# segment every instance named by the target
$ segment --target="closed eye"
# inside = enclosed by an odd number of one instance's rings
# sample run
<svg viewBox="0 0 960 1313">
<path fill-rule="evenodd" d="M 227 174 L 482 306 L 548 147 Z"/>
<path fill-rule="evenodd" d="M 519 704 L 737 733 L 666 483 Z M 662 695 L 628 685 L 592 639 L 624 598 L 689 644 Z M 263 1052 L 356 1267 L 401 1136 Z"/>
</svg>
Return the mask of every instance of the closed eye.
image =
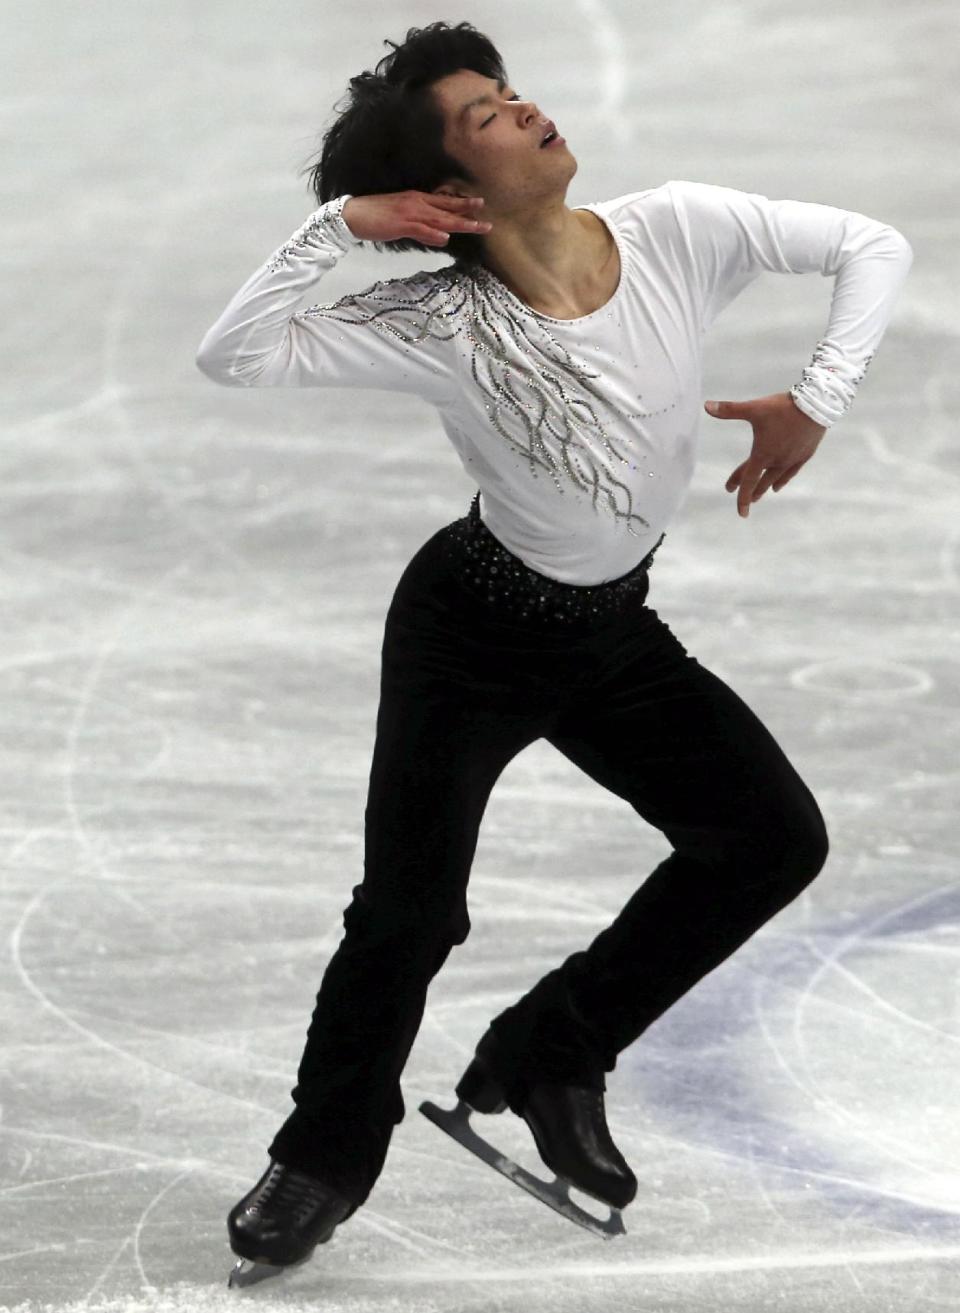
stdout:
<svg viewBox="0 0 960 1313">
<path fill-rule="evenodd" d="M 492 114 L 487 120 L 480 124 L 481 129 L 487 126 L 496 116 L 496 114 Z M 507 100 L 517 100 L 521 99 L 519 93 L 515 93 Z"/>
</svg>

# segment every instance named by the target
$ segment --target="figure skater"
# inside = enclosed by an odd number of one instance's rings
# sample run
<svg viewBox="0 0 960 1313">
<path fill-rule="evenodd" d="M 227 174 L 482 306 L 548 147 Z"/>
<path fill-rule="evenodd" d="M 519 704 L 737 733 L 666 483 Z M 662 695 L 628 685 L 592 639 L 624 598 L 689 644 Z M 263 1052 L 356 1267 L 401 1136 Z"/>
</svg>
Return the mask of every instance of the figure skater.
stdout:
<svg viewBox="0 0 960 1313">
<path fill-rule="evenodd" d="M 229 387 L 365 387 L 411 393 L 430 401 L 477 492 L 467 513 L 430 536 L 402 572 L 384 621 L 380 694 L 366 808 L 364 873 L 344 913 L 344 934 L 322 977 L 288 1115 L 268 1147 L 269 1167 L 228 1216 L 238 1284 L 302 1262 L 368 1199 L 405 1108 L 399 1080 L 422 1019 L 429 983 L 470 930 L 466 892 L 481 819 L 496 778 L 524 747 L 543 738 L 667 837 L 673 851 L 643 882 L 626 870 L 633 892 L 611 924 L 491 1020 L 456 1088 L 461 1112 L 509 1112 L 525 1120 L 561 1191 L 572 1185 L 619 1211 L 635 1197 L 638 1180 L 611 1139 L 604 1112 L 605 1074 L 652 1023 L 804 890 L 824 867 L 829 842 L 817 802 L 767 728 L 733 690 L 696 660 L 647 603 L 650 566 L 693 478 L 700 418 L 703 338 L 717 316 L 760 272 L 817 273 L 834 278 L 828 325 L 790 390 L 743 402 L 705 402 L 709 414 L 750 423 L 753 445 L 726 482 L 742 518 L 768 490 L 781 491 L 815 455 L 827 429 L 845 414 L 879 344 L 913 255 L 899 230 L 854 211 L 675 179 L 571 209 L 565 199 L 578 164 L 563 134 L 576 124 L 554 121 L 509 81 L 499 51 L 469 23 L 433 23 L 408 35 L 351 86 L 310 173 L 318 209 L 237 291 L 202 341 L 196 363 L 207 376 Z M 452 263 L 299 309 L 324 275 L 360 242 L 385 250 L 449 251 Z M 356 433 L 356 458 L 371 470 L 367 518 L 357 533 L 376 525 L 376 448 L 398 437 Z"/>
</svg>

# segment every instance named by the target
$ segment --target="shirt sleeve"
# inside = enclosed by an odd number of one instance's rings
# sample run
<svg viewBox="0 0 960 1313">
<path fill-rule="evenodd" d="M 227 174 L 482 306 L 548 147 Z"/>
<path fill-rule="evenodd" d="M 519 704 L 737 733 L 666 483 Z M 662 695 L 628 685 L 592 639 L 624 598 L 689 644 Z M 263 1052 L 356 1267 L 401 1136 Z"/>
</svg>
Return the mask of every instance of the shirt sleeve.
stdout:
<svg viewBox="0 0 960 1313">
<path fill-rule="evenodd" d="M 799 409 L 827 428 L 846 413 L 884 334 L 913 259 L 912 247 L 899 230 L 855 211 L 791 199 L 773 200 L 761 194 L 696 182 L 674 181 L 668 184 L 692 264 L 704 330 L 751 280 L 764 270 L 782 273 L 816 272 L 835 278 L 827 324 L 799 381 L 788 391 Z"/>
<path fill-rule="evenodd" d="M 438 404 L 453 388 L 451 355 L 446 348 L 449 335 L 423 330 L 424 323 L 435 323 L 438 316 L 429 314 L 433 303 L 444 298 L 445 281 L 429 271 L 383 282 L 329 304 L 317 304 L 297 311 L 298 304 L 353 246 L 360 244 L 341 216 L 347 195 L 321 205 L 282 246 L 243 283 L 202 339 L 195 358 L 198 368 L 214 381 L 227 386 L 360 387 L 416 393 Z"/>
</svg>

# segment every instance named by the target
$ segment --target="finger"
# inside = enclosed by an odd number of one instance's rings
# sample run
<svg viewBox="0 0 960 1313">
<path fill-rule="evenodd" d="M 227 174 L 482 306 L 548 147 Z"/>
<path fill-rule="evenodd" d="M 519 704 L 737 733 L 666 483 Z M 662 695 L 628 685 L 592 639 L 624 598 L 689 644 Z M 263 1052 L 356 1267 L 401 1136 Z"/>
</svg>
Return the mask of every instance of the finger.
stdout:
<svg viewBox="0 0 960 1313">
<path fill-rule="evenodd" d="M 744 462 L 733 471 L 726 482 L 725 487 L 728 492 L 732 492 L 739 485 L 746 462 Z"/>
<path fill-rule="evenodd" d="M 788 483 L 799 471 L 806 462 L 804 461 L 796 464 L 779 476 L 773 486 L 773 491 L 778 491 Z"/>
<path fill-rule="evenodd" d="M 427 212 L 423 216 L 423 222 L 436 227 L 445 232 L 489 232 L 492 224 L 486 219 L 476 219 L 465 214 L 459 214 L 455 215 L 442 206 L 427 206 Z M 454 196 L 451 200 L 460 201 L 461 197 Z M 468 198 L 473 201 L 473 196 Z"/>
<path fill-rule="evenodd" d="M 768 471 L 763 476 L 753 493 L 751 501 L 756 502 L 771 486 L 779 474 L 780 470 Z"/>
<path fill-rule="evenodd" d="M 464 232 L 478 235 L 489 231 L 491 225 L 473 221 L 456 219 L 449 215 L 439 218 L 434 218 L 433 224 L 442 224 L 443 228 L 424 223 L 417 225 L 419 231 L 411 234 L 434 245 L 445 245 L 453 232 Z"/>
<path fill-rule="evenodd" d="M 412 225 L 410 233 L 411 236 L 432 245 L 445 245 L 449 238 L 449 233 L 441 231 L 423 224 Z"/>
<path fill-rule="evenodd" d="M 456 231 L 467 232 L 480 232 L 489 231 L 493 225 L 488 221 L 466 217 L 456 217 L 448 213 L 430 215 L 431 222 L 442 226 L 450 232 Z"/>
<path fill-rule="evenodd" d="M 760 481 L 764 468 L 762 464 L 748 460 L 744 468 L 737 500 L 737 508 L 740 515 L 746 517 L 749 513 L 749 509 L 755 488 Z"/>
<path fill-rule="evenodd" d="M 482 207 L 484 203 L 483 197 L 464 197 L 450 196 L 443 193 L 430 193 L 430 203 L 446 210 L 471 212 Z"/>
<path fill-rule="evenodd" d="M 750 417 L 749 410 L 749 403 L 741 403 L 725 401 L 705 401 L 704 406 L 708 413 L 715 417 L 722 418 L 744 419 L 749 421 Z"/>
</svg>

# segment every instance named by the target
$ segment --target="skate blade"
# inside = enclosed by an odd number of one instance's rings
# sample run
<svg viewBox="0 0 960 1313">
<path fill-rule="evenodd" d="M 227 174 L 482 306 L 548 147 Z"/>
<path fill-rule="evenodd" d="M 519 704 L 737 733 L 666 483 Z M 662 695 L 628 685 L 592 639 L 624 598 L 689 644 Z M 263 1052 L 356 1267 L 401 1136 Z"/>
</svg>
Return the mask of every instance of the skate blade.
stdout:
<svg viewBox="0 0 960 1313">
<path fill-rule="evenodd" d="M 569 1195 L 570 1184 L 557 1177 L 551 1184 L 543 1181 L 503 1154 L 476 1133 L 469 1124 L 471 1108 L 460 1100 L 452 1111 L 443 1109 L 429 1101 L 424 1101 L 418 1108 L 428 1119 L 478 1157 L 517 1185 L 565 1217 L 604 1239 L 609 1239 L 626 1233 L 620 1210 L 610 1206 L 610 1215 L 606 1221 L 602 1221 L 573 1202 Z"/>
<path fill-rule="evenodd" d="M 284 1265 L 274 1265 L 241 1258 L 230 1272 L 228 1280 L 228 1288 L 244 1288 L 269 1279 L 273 1279 L 294 1268 L 300 1267 L 309 1260 L 309 1256 L 296 1263 Z"/>
</svg>

